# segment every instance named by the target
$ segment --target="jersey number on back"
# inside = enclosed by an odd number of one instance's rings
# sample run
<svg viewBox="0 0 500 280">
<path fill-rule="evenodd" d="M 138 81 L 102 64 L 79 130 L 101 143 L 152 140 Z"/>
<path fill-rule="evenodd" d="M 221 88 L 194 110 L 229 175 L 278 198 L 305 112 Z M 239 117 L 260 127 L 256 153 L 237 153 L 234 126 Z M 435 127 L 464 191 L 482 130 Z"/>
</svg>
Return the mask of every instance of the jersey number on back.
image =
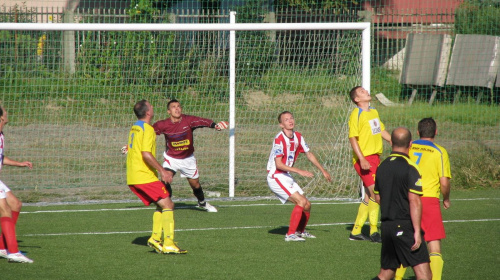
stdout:
<svg viewBox="0 0 500 280">
<path fill-rule="evenodd" d="M 417 157 L 416 164 L 419 165 L 420 159 L 421 161 L 422 153 L 420 152 L 414 152 L 414 155 Z"/>
</svg>

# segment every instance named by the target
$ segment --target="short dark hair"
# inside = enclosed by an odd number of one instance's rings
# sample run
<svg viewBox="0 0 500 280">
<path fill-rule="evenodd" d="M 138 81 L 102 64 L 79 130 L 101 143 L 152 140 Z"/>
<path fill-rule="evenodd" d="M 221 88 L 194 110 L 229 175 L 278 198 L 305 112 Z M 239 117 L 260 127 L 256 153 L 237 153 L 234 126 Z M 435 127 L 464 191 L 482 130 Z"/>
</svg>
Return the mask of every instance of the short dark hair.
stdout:
<svg viewBox="0 0 500 280">
<path fill-rule="evenodd" d="M 282 115 L 287 114 L 291 114 L 293 117 L 293 114 L 289 111 L 284 111 L 280 113 L 278 117 L 279 124 L 280 122 L 281 124 L 281 119 Z"/>
<path fill-rule="evenodd" d="M 2 106 L 0 106 L 0 117 L 4 116 L 3 115 L 3 113 L 4 111 Z"/>
<path fill-rule="evenodd" d="M 428 117 L 430 118 L 425 118 L 419 121 L 418 126 L 418 131 L 421 138 L 434 138 L 436 133 L 437 125 L 435 121 L 432 117 Z"/>
<path fill-rule="evenodd" d="M 391 135 L 392 148 L 409 148 L 412 138 L 411 131 L 404 127 L 401 127 L 394 129 Z"/>
<path fill-rule="evenodd" d="M 175 99 L 171 99 L 167 104 L 167 111 L 169 109 L 170 105 L 170 104 L 175 103 L 179 103 L 180 105 L 180 102 L 179 101 Z"/>
<path fill-rule="evenodd" d="M 143 100 L 138 101 L 134 106 L 134 112 L 138 119 L 143 119 L 146 115 L 147 111 L 149 110 L 148 101 L 143 99 Z"/>
<path fill-rule="evenodd" d="M 353 88 L 352 88 L 350 92 L 350 97 L 352 102 L 356 104 L 355 99 L 357 97 L 357 93 L 358 89 L 362 88 L 362 86 L 357 86 Z"/>
</svg>

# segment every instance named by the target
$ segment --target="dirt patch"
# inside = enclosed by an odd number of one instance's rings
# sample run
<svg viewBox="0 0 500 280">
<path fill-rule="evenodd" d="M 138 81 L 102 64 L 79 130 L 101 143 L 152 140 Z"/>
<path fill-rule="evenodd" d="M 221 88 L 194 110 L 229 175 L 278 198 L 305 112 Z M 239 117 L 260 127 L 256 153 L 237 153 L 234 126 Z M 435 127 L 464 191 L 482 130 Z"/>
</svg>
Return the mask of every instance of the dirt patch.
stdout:
<svg viewBox="0 0 500 280">
<path fill-rule="evenodd" d="M 249 108 L 257 108 L 271 104 L 272 100 L 272 98 L 267 95 L 262 91 L 249 91 L 243 94 L 243 95 L 245 102 Z"/>
</svg>

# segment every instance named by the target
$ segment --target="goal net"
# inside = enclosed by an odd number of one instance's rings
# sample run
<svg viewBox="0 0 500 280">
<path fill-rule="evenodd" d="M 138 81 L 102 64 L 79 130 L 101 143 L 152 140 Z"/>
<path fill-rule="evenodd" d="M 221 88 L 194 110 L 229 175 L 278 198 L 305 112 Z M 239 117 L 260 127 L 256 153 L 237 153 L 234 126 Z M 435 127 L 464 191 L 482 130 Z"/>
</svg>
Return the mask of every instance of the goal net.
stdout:
<svg viewBox="0 0 500 280">
<path fill-rule="evenodd" d="M 348 97 L 349 90 L 356 85 L 369 86 L 369 23 L 293 24 L 8 24 L 0 24 L 0 93 L 2 105 L 9 113 L 9 124 L 4 130 L 6 137 L 5 155 L 14 159 L 33 161 L 34 169 L 6 167 L 2 172 L 2 180 L 29 202 L 56 199 L 63 201 L 118 199 L 135 198 L 126 186 L 126 161 L 119 149 L 126 143 L 129 130 L 136 119 L 131 107 L 139 100 L 146 99 L 155 107 L 155 121 L 168 117 L 166 105 L 171 98 L 179 99 L 183 107 L 183 113 L 216 120 L 231 120 L 231 129 L 219 132 L 205 128 L 195 130 L 195 149 L 201 184 L 209 196 L 255 197 L 272 195 L 266 184 L 266 165 L 274 136 L 280 131 L 277 118 L 280 112 L 287 110 L 294 113 L 297 131 L 301 132 L 319 161 L 332 174 L 333 182 L 326 182 L 321 173 L 303 156 L 297 161 L 297 167 L 315 172 L 313 179 L 294 176 L 309 197 L 334 198 L 353 198 L 358 196 L 359 182 L 352 167 L 347 122 L 348 116 L 353 107 Z M 176 198 L 193 197 L 185 179 L 176 175 L 173 184 L 173 193 Z M 161 162 L 165 144 L 163 136 L 157 136 L 157 159 Z"/>
</svg>

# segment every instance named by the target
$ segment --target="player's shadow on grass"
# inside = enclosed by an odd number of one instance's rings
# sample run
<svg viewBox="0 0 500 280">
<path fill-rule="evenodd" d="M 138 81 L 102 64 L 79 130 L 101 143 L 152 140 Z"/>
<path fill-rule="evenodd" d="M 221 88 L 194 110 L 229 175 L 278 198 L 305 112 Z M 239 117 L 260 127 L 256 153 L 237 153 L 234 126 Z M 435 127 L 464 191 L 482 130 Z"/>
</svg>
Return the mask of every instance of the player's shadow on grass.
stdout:
<svg viewBox="0 0 500 280">
<path fill-rule="evenodd" d="M 151 236 L 149 235 L 147 236 L 143 236 L 135 238 L 132 242 L 132 244 L 137 245 L 143 246 L 147 246 L 147 242 L 148 240 Z"/>
<path fill-rule="evenodd" d="M 197 208 L 196 205 L 198 204 L 188 204 L 181 202 L 174 202 L 175 204 L 175 209 L 173 210 L 185 210 L 187 209 L 192 210 L 205 211 L 205 210 Z M 141 204 L 135 205 L 131 205 L 124 207 L 127 208 L 131 208 L 131 209 L 135 208 L 139 208 L 148 207 L 146 206 L 140 202 L 139 203 Z M 151 207 L 155 207 L 155 205 L 153 203 L 149 206 Z"/>
<path fill-rule="evenodd" d="M 370 236 L 369 231 L 370 233 L 370 229 L 368 225 L 364 225 L 361 232 L 366 236 Z M 347 231 L 351 232 L 354 226 L 354 224 L 349 224 L 345 227 L 346 231 Z"/>
<path fill-rule="evenodd" d="M 28 246 L 22 245 L 23 240 L 22 242 L 22 240 L 17 240 L 18 246 L 21 250 L 21 248 L 23 249 L 22 252 L 24 253 L 28 253 L 30 252 L 24 249 L 26 248 L 35 248 L 39 249 L 42 247 L 38 246 Z"/>
<path fill-rule="evenodd" d="M 285 235 L 288 231 L 288 226 L 280 226 L 282 227 L 275 228 L 268 231 L 268 233 L 272 234 Z"/>
</svg>

